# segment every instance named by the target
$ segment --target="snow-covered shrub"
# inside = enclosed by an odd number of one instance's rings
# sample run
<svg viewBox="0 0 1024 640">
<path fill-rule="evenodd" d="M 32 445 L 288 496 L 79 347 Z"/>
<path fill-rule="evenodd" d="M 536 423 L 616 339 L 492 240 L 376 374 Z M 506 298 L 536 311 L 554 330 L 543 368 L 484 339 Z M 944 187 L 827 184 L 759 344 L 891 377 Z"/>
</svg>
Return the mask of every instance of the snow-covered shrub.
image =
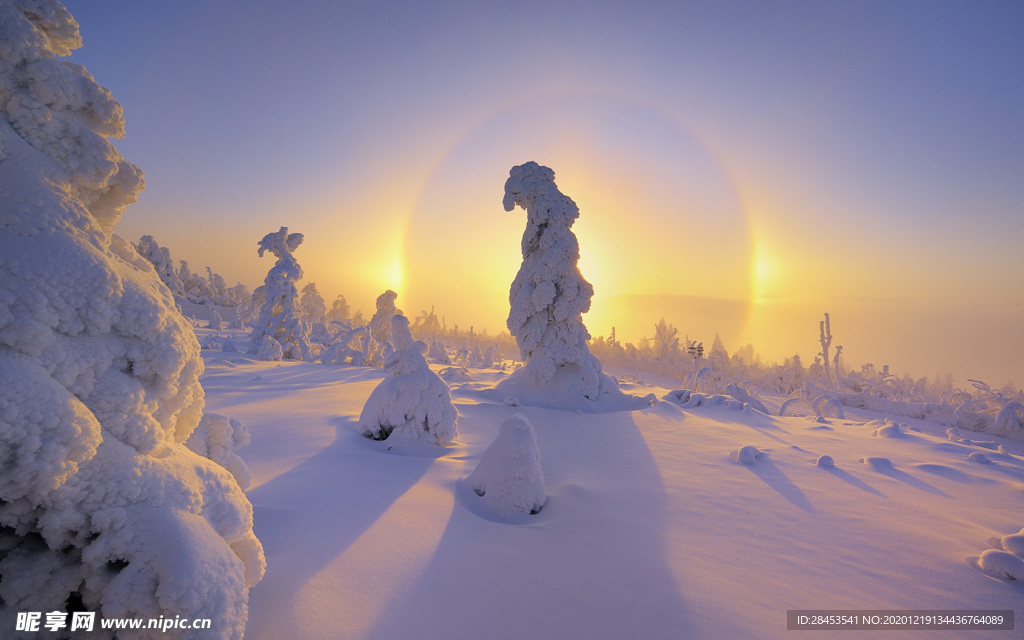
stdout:
<svg viewBox="0 0 1024 640">
<path fill-rule="evenodd" d="M 449 388 L 442 379 L 429 368 L 423 354 L 427 345 L 413 339 L 407 318 L 396 314 L 391 321 L 391 343 L 395 348 L 383 364 L 388 374 L 372 392 L 362 410 L 359 422 L 362 433 L 369 438 L 402 442 L 424 442 L 444 446 L 455 437 L 457 430 L 457 411 L 452 403 Z"/>
<path fill-rule="evenodd" d="M 288 227 L 281 227 L 279 231 L 268 234 L 260 241 L 258 253 L 261 258 L 267 250 L 279 259 L 269 271 L 263 287 L 263 294 L 265 298 L 252 332 L 250 352 L 260 350 L 263 337 L 271 337 L 279 343 L 283 351 L 283 357 L 296 360 L 312 360 L 312 355 L 308 341 L 308 329 L 297 307 L 298 294 L 295 283 L 302 279 L 302 270 L 292 254 L 303 241 L 303 235 L 299 233 L 288 234 Z"/>
<path fill-rule="evenodd" d="M 534 514 L 538 513 L 546 502 L 547 497 L 539 448 L 533 426 L 524 416 L 517 414 L 507 419 L 500 425 L 497 437 L 484 452 L 477 466 L 467 479 L 469 486 L 499 517 Z"/>
<path fill-rule="evenodd" d="M 502 204 L 507 212 L 521 206 L 527 213 L 527 223 L 521 243 L 523 262 L 510 288 L 510 311 L 507 324 L 519 347 L 527 380 L 538 386 L 545 386 L 553 382 L 557 370 L 572 370 L 571 388 L 592 401 L 604 391 L 618 391 L 613 379 L 602 372 L 600 361 L 590 353 L 587 344 L 589 336 L 580 316 L 589 310 L 593 289 L 578 270 L 579 246 L 571 227 L 580 213 L 576 204 L 557 189 L 553 170 L 533 162 L 511 168 Z"/>
<path fill-rule="evenodd" d="M 81 45 L 76 22 L 58 2 L 43 0 L 0 1 L 0 368 L 0 629 L 10 635 L 19 611 L 67 611 L 77 606 L 105 617 L 211 619 L 217 638 L 241 638 L 247 617 L 248 588 L 260 580 L 265 566 L 261 545 L 252 532 L 252 507 L 228 470 L 183 445 L 203 417 L 204 395 L 198 379 L 203 369 L 198 340 L 156 273 L 128 242 L 113 234 L 114 225 L 142 188 L 142 171 L 124 160 L 107 138 L 123 135 L 122 107 L 81 66 L 57 59 Z M 140 631 L 131 638 L 164 638 L 160 631 Z M 89 637 L 110 638 L 112 633 L 96 629 Z"/>
<path fill-rule="evenodd" d="M 268 335 L 264 335 L 261 339 L 255 355 L 258 360 L 265 361 L 279 361 L 283 359 L 284 351 L 281 344 L 276 340 Z"/>
<path fill-rule="evenodd" d="M 764 404 L 759 400 L 751 395 L 746 389 L 734 384 L 730 384 L 725 387 L 724 392 L 740 402 L 751 404 L 752 408 L 770 416 L 770 412 Z"/>
<path fill-rule="evenodd" d="M 995 419 L 995 426 L 997 430 L 1001 430 L 1009 433 L 1018 432 L 1024 429 L 1024 406 L 1020 402 L 1012 401 L 1008 401 L 1000 410 Z"/>
<path fill-rule="evenodd" d="M 451 364 L 450 358 L 444 345 L 442 342 L 435 341 L 430 344 L 428 355 L 432 362 L 436 364 Z"/>
<path fill-rule="evenodd" d="M 249 429 L 239 420 L 218 414 L 205 413 L 200 423 L 184 443 L 190 450 L 219 464 L 229 471 L 243 490 L 248 488 L 251 482 L 251 474 L 246 464 L 234 451 L 250 443 Z"/>
<path fill-rule="evenodd" d="M 217 331 L 221 330 L 223 326 L 223 319 L 218 311 L 216 309 L 212 311 L 208 327 L 209 329 Z"/>
<path fill-rule="evenodd" d="M 366 364 L 370 346 L 369 329 L 365 325 L 349 329 L 344 329 L 338 332 L 332 340 L 324 349 L 319 356 L 319 360 L 324 363 L 344 364 L 348 360 L 350 364 L 360 366 Z"/>
</svg>

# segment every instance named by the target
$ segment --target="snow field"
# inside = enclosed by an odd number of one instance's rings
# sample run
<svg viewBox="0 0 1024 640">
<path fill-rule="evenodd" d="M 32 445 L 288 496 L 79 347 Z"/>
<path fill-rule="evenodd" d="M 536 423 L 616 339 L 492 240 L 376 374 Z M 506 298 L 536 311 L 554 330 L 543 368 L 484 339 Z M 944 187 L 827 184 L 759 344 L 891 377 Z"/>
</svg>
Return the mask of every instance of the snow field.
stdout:
<svg viewBox="0 0 1024 640">
<path fill-rule="evenodd" d="M 664 400 L 636 411 L 576 413 L 481 398 L 506 376 L 494 370 L 468 369 L 471 381 L 452 383 L 452 396 L 459 413 L 459 435 L 451 445 L 397 452 L 357 434 L 357 415 L 384 372 L 373 369 L 294 362 L 268 364 L 232 354 L 233 366 L 209 366 L 204 377 L 208 409 L 239 419 L 250 428 L 253 443 L 238 452 L 252 469 L 255 528 L 269 558 L 266 578 L 251 591 L 247 638 L 467 638 L 662 637 L 685 638 L 785 638 L 785 611 L 796 608 L 1012 609 L 1021 602 L 1022 584 L 1005 578 L 1015 565 L 1002 554 L 981 553 L 987 545 L 1013 556 L 1024 494 L 1024 447 L 1018 442 L 993 438 L 994 448 L 952 441 L 940 425 L 906 418 L 900 437 L 876 437 L 886 416 L 850 409 L 845 420 L 768 416 L 719 405 L 685 409 Z M 540 513 L 503 519 L 485 511 L 466 479 L 482 461 L 502 423 L 519 413 L 535 428 L 548 499 Z M 640 382 L 626 386 L 629 393 L 662 397 L 669 391 Z M 742 465 L 731 457 L 749 445 L 762 454 Z M 1012 632 L 975 632 L 956 637 L 1013 638 Z M 991 458 L 984 466 L 969 459 L 981 451 Z M 899 633 L 873 632 L 872 637 L 895 638 Z M 207 362 L 225 357 L 204 351 Z"/>
</svg>

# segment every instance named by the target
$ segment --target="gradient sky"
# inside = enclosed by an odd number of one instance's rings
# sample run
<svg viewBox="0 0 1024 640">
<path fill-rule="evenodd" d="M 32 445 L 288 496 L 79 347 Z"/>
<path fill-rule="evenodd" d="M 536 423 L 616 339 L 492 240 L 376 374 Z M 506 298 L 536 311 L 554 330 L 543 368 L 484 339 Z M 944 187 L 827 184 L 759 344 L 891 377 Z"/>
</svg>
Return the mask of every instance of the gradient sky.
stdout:
<svg viewBox="0 0 1024 640">
<path fill-rule="evenodd" d="M 730 351 L 749 342 L 770 361 L 799 353 L 808 364 L 817 350 L 818 321 L 826 310 L 849 364 L 873 363 L 918 376 L 944 373 L 1024 384 L 1024 4 L 1017 2 L 516 2 L 158 2 L 74 0 L 65 3 L 80 24 L 85 46 L 70 58 L 86 67 L 126 107 L 127 137 L 117 147 L 146 172 L 147 189 L 117 229 L 128 240 L 149 233 L 195 270 L 208 265 L 229 280 L 259 286 L 272 262 L 257 257 L 256 241 L 283 225 L 307 237 L 295 256 L 328 301 L 340 292 L 368 315 L 379 292 L 393 288 L 410 317 L 433 304 L 449 324 L 503 330 L 526 213 L 505 213 L 500 204 L 509 167 L 532 159 L 554 169 L 559 187 L 580 205 L 581 272 L 595 285 L 594 309 L 583 318 L 596 337 L 616 326 L 623 341 L 651 335 L 659 316 L 708 345 L 718 330 Z"/>
</svg>

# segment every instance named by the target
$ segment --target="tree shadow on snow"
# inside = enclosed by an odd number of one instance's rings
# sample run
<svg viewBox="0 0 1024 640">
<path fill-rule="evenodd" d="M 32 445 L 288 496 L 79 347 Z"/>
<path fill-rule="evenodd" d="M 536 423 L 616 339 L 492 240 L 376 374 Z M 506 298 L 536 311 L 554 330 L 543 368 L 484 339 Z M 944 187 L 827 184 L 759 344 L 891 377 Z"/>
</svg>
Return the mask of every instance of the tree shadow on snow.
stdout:
<svg viewBox="0 0 1024 640">
<path fill-rule="evenodd" d="M 800 488 L 790 480 L 788 476 L 780 470 L 766 453 L 762 453 L 761 457 L 752 464 L 745 464 L 737 462 L 747 468 L 762 481 L 793 504 L 805 512 L 814 513 L 815 509 L 810 501 Z"/>
<path fill-rule="evenodd" d="M 888 466 L 876 465 L 871 468 L 876 472 L 903 483 L 914 488 L 924 492 L 952 499 L 951 495 L 932 485 L 912 475 L 893 466 Z"/>
<path fill-rule="evenodd" d="M 514 413 L 522 414 L 535 426 L 549 499 L 537 515 L 515 517 L 511 524 L 484 517 L 466 501 L 476 498 L 467 491 L 458 492 L 445 532 L 417 583 L 394 595 L 383 610 L 387 612 L 365 637 L 385 639 L 404 637 L 463 639 L 665 638 L 689 636 L 692 614 L 668 563 L 668 499 L 654 458 L 630 413 L 606 414 L 595 420 L 592 416 L 531 407 L 504 408 L 497 420 L 492 406 L 462 405 L 462 423 L 497 424 Z M 468 457 L 462 477 L 472 472 L 483 450 L 478 444 Z"/>
<path fill-rule="evenodd" d="M 834 466 L 832 467 L 821 467 L 832 475 L 857 488 L 882 498 L 887 498 L 887 496 L 870 485 L 844 470 Z"/>
<path fill-rule="evenodd" d="M 248 637 L 285 638 L 293 635 L 299 621 L 295 620 L 295 604 L 301 588 L 332 560 L 341 554 L 378 520 L 391 506 L 422 478 L 436 458 L 428 457 L 383 455 L 364 444 L 370 443 L 358 433 L 355 418 L 339 417 L 330 420 L 336 430 L 335 441 L 294 468 L 247 493 L 254 507 L 254 531 L 263 544 L 268 561 L 267 573 L 261 582 L 250 591 Z"/>
</svg>

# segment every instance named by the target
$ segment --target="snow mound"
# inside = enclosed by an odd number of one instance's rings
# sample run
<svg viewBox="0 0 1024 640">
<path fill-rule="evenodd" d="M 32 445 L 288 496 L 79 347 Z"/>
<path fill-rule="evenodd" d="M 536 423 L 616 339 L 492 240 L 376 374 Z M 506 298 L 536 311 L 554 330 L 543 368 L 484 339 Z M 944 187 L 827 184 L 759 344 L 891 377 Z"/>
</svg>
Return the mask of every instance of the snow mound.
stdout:
<svg viewBox="0 0 1024 640">
<path fill-rule="evenodd" d="M 904 426 L 899 423 L 895 422 L 890 419 L 886 419 L 885 423 L 873 432 L 874 437 L 897 438 L 902 436 L 904 432 Z"/>
<path fill-rule="evenodd" d="M 468 369 L 464 367 L 449 366 L 442 369 L 438 372 L 438 375 L 447 382 L 462 382 L 471 380 Z"/>
<path fill-rule="evenodd" d="M 1002 550 L 988 549 L 982 553 L 978 561 L 979 567 L 984 571 L 996 577 L 1011 580 L 1024 580 L 1024 559 L 1017 555 Z"/>
<path fill-rule="evenodd" d="M 426 349 L 425 343 L 413 340 L 407 317 L 396 314 L 390 321 L 391 343 L 395 349 L 384 362 L 387 375 L 373 391 L 367 400 L 360 415 L 359 426 L 364 436 L 377 440 L 388 440 L 393 443 L 423 442 L 443 446 L 451 442 L 457 434 L 457 411 L 452 403 L 450 391 L 446 383 L 429 368 L 423 354 Z"/>
<path fill-rule="evenodd" d="M 497 437 L 484 452 L 476 468 L 466 480 L 477 496 L 496 514 L 501 518 L 513 515 L 537 514 L 546 503 L 547 497 L 539 449 L 534 428 L 526 418 L 518 414 L 507 419 L 500 425 Z"/>
<path fill-rule="evenodd" d="M 835 466 L 834 460 L 831 456 L 825 455 L 821 455 L 816 460 L 815 464 L 820 467 L 826 467 L 830 468 Z"/>
<path fill-rule="evenodd" d="M 888 458 L 882 457 L 867 457 L 858 459 L 860 462 L 876 470 L 890 470 L 894 468 L 892 461 Z"/>
<path fill-rule="evenodd" d="M 980 452 L 973 452 L 968 455 L 968 459 L 973 462 L 980 464 L 989 464 L 990 460 L 988 456 Z"/>
<path fill-rule="evenodd" d="M 1020 557 L 1024 557 L 1024 529 L 1020 532 L 1004 536 L 999 540 L 1003 548 L 1003 549 Z"/>
<path fill-rule="evenodd" d="M 771 415 L 758 400 L 752 398 L 761 408 L 730 395 L 708 394 L 683 389 L 675 390 L 663 395 L 661 399 L 687 409 L 702 407 L 708 408 L 717 407 L 735 410 L 750 411 L 756 410 L 767 415 Z M 736 394 L 742 396 L 741 392 L 745 393 L 741 388 L 735 387 L 740 391 Z"/>
<path fill-rule="evenodd" d="M 730 454 L 730 457 L 737 462 L 748 465 L 753 464 L 763 456 L 763 452 L 751 445 L 747 445 Z"/>
<path fill-rule="evenodd" d="M 565 365 L 557 369 L 548 383 L 541 385 L 530 379 L 527 368 L 518 369 L 502 380 L 492 388 L 481 391 L 482 397 L 498 402 L 503 402 L 509 398 L 514 398 L 518 405 L 542 407 L 568 411 L 580 411 L 584 413 L 603 413 L 638 410 L 650 406 L 650 398 L 626 394 L 621 391 L 613 377 L 602 372 L 598 374 L 604 381 L 598 394 L 590 399 L 579 392 L 578 383 L 581 373 L 575 365 Z"/>
</svg>

